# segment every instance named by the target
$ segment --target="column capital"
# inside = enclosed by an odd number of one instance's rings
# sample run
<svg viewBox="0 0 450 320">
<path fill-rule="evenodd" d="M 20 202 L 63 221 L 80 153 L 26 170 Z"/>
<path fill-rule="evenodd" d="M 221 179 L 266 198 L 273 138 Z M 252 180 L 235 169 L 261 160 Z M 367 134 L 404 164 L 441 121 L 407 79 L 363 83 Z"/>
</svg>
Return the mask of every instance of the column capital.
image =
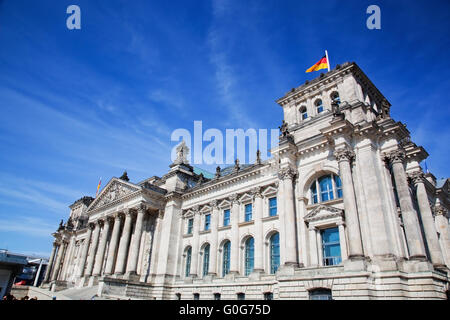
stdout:
<svg viewBox="0 0 450 320">
<path fill-rule="evenodd" d="M 280 169 L 278 173 L 278 176 L 280 180 L 290 179 L 292 180 L 294 179 L 296 175 L 296 171 L 290 167 L 285 167 L 287 168 Z"/>
<path fill-rule="evenodd" d="M 144 211 L 144 214 L 145 212 L 148 208 L 148 206 L 144 203 L 140 203 L 135 209 L 138 211 Z"/>
<path fill-rule="evenodd" d="M 99 218 L 96 222 L 96 224 L 100 227 L 102 227 L 104 225 L 105 221 L 105 219 L 103 218 Z"/>
<path fill-rule="evenodd" d="M 88 224 L 88 228 L 91 230 L 94 230 L 96 225 L 96 223 L 95 222 L 91 222 Z"/>
<path fill-rule="evenodd" d="M 256 187 L 252 189 L 251 190 L 251 194 L 253 197 L 254 198 L 262 198 L 262 187 L 258 186 L 259 187 Z"/>
<path fill-rule="evenodd" d="M 433 212 L 435 216 L 441 216 L 447 217 L 448 211 L 448 210 L 439 203 L 433 206 Z"/>
<path fill-rule="evenodd" d="M 131 208 L 127 208 L 129 209 L 126 209 L 124 213 L 125 217 L 132 217 L 135 213 L 135 211 Z"/>
<path fill-rule="evenodd" d="M 425 178 L 425 174 L 421 171 L 417 171 L 408 174 L 408 178 L 412 181 L 415 186 L 416 186 L 420 183 L 423 183 Z"/>
<path fill-rule="evenodd" d="M 344 149 L 335 150 L 333 154 L 337 161 L 340 162 L 347 161 L 345 162 L 350 162 L 354 159 L 355 155 L 355 153 L 351 150 L 348 148 L 342 148 Z"/>
<path fill-rule="evenodd" d="M 209 206 L 214 209 L 217 209 L 218 207 L 218 202 L 217 200 L 213 200 L 209 202 Z"/>
<path fill-rule="evenodd" d="M 235 194 L 230 195 L 229 197 L 229 201 L 234 204 L 235 203 L 239 204 L 240 203 L 238 199 L 238 194 L 235 193 Z"/>
<path fill-rule="evenodd" d="M 403 163 L 405 159 L 405 151 L 402 149 L 400 148 L 384 154 L 384 159 L 388 161 L 392 164 L 397 163 Z"/>
</svg>

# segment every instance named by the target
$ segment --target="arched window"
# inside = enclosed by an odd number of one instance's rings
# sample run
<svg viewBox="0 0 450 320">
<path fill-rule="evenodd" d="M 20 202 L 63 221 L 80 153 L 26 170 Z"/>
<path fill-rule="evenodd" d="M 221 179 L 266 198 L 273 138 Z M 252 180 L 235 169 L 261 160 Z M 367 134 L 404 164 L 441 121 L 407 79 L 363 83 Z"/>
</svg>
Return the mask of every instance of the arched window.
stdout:
<svg viewBox="0 0 450 320">
<path fill-rule="evenodd" d="M 330 175 L 321 176 L 312 183 L 310 189 L 311 199 L 311 203 L 314 204 L 335 199 L 342 198 L 343 196 L 342 187 L 342 183 L 340 177 L 331 173 Z"/>
<path fill-rule="evenodd" d="M 203 276 L 205 276 L 208 274 L 209 270 L 209 263 L 210 249 L 210 245 L 208 244 L 204 247 L 203 254 Z"/>
<path fill-rule="evenodd" d="M 280 263 L 280 252 L 279 237 L 279 233 L 274 233 L 270 238 L 270 273 L 273 274 L 278 270 Z"/>
<path fill-rule="evenodd" d="M 339 106 L 341 102 L 340 100 L 340 97 L 338 92 L 334 91 L 335 92 L 332 92 L 330 96 L 331 100 L 336 102 Z"/>
<path fill-rule="evenodd" d="M 186 250 L 186 254 L 185 271 L 185 276 L 188 277 L 189 277 L 190 273 L 191 262 L 192 248 L 190 247 L 189 246 Z"/>
<path fill-rule="evenodd" d="M 301 114 L 301 119 L 304 120 L 308 118 L 307 110 L 306 106 L 301 106 L 299 110 Z"/>
<path fill-rule="evenodd" d="M 223 252 L 222 271 L 222 276 L 224 276 L 228 274 L 230 270 L 230 249 L 231 245 L 230 241 L 226 241 L 223 246 Z"/>
<path fill-rule="evenodd" d="M 254 239 L 251 237 L 246 240 L 245 245 L 245 275 L 248 276 L 252 271 L 253 273 L 254 263 Z"/>
<path fill-rule="evenodd" d="M 330 289 L 321 288 L 317 288 L 317 289 L 310 290 L 309 294 L 310 296 L 310 300 L 332 300 L 332 293 Z"/>
<path fill-rule="evenodd" d="M 316 109 L 318 114 L 323 112 L 324 111 L 323 104 L 321 99 L 317 99 L 315 102 Z"/>
</svg>

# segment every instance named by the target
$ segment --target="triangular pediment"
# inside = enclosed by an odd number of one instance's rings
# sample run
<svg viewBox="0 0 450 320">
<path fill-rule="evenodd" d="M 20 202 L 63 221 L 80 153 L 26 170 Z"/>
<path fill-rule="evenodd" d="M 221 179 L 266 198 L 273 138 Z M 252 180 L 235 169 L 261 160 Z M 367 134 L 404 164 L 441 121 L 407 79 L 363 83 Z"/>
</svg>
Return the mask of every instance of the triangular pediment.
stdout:
<svg viewBox="0 0 450 320">
<path fill-rule="evenodd" d="M 344 217 L 344 213 L 342 209 L 336 208 L 331 206 L 323 205 L 319 205 L 319 206 L 315 208 L 304 217 L 304 220 L 307 222 L 325 220 L 334 218 L 339 217 Z"/>
<path fill-rule="evenodd" d="M 131 183 L 121 180 L 117 178 L 112 178 L 98 196 L 92 203 L 89 207 L 87 211 L 92 211 L 96 209 L 115 202 L 135 192 L 142 190 L 142 188 Z"/>
</svg>

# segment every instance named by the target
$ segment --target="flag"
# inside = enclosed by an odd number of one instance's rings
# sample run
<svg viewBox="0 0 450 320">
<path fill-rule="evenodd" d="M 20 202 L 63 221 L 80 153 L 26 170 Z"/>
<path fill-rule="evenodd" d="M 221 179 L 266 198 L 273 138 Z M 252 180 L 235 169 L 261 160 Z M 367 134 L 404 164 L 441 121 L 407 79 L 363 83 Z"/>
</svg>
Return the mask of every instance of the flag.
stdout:
<svg viewBox="0 0 450 320">
<path fill-rule="evenodd" d="M 325 55 L 315 64 L 313 66 L 306 70 L 306 73 L 320 70 L 321 69 L 327 69 L 328 67 L 328 63 L 326 55 Z"/>
<path fill-rule="evenodd" d="M 101 184 L 101 178 L 100 178 L 97 188 L 96 197 L 97 197 Z"/>
</svg>

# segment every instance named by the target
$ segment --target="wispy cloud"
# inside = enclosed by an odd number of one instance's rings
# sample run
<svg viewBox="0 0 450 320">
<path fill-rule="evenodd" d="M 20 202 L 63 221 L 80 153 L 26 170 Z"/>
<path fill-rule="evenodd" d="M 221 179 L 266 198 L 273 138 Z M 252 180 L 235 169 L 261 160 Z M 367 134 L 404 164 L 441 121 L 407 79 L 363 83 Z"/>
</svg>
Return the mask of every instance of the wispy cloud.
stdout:
<svg viewBox="0 0 450 320">
<path fill-rule="evenodd" d="M 55 232 L 56 226 L 52 225 L 45 221 L 37 218 L 29 217 L 17 217 L 13 219 L 9 218 L 8 219 L 0 218 L 0 231 L 5 232 L 10 232 L 19 233 L 23 235 L 27 235 L 37 237 L 41 237 L 50 238 L 51 233 Z"/>
</svg>

